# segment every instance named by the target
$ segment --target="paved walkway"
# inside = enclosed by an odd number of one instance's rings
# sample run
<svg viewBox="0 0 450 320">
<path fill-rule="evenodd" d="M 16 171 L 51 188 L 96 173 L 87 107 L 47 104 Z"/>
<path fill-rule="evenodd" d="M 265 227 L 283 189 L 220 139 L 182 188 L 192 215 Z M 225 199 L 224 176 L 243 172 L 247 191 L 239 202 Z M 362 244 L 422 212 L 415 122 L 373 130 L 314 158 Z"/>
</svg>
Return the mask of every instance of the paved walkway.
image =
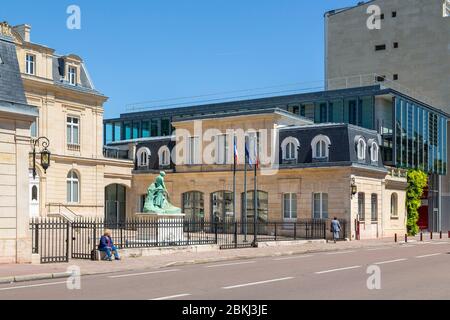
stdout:
<svg viewBox="0 0 450 320">
<path fill-rule="evenodd" d="M 312 252 L 344 250 L 368 247 L 385 246 L 393 246 L 406 245 L 401 242 L 395 244 L 393 238 L 385 238 L 387 239 L 352 241 L 343 241 L 336 244 L 332 243 L 325 243 L 321 241 L 309 243 L 287 245 L 281 242 L 276 244 L 271 242 L 267 247 L 260 244 L 260 248 L 233 249 L 227 250 L 218 250 L 196 253 L 192 252 L 176 251 L 172 253 L 155 256 L 132 258 L 125 258 L 120 261 L 109 262 L 72 259 L 69 263 L 61 263 L 37 265 L 0 265 L 0 283 L 18 281 L 63 277 L 70 266 L 79 266 L 82 274 L 85 275 L 137 270 L 152 269 L 183 265 L 225 261 L 230 260 L 249 259 L 261 257 L 285 256 Z M 420 243 L 417 238 L 409 241 Z M 439 237 L 435 237 L 434 241 L 439 241 Z M 427 237 L 424 241 L 430 241 Z"/>
</svg>

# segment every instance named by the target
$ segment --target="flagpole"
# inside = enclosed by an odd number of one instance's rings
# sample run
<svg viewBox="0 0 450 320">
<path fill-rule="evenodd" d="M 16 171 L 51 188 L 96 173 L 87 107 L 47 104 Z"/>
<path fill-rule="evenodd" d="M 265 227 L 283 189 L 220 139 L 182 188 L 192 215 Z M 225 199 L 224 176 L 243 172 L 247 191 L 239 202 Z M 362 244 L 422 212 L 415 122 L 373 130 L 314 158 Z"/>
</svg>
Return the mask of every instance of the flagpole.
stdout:
<svg viewBox="0 0 450 320">
<path fill-rule="evenodd" d="M 247 145 L 247 136 L 244 137 L 245 151 L 244 150 L 245 155 L 244 176 L 244 189 L 243 214 L 244 238 L 244 242 L 247 242 L 247 173 L 248 157 L 247 150 L 248 152 Z"/>
<path fill-rule="evenodd" d="M 255 138 L 254 145 L 255 151 L 254 172 L 254 196 L 253 194 L 254 202 L 254 235 L 253 246 L 256 247 L 257 241 L 257 227 L 258 211 L 257 196 L 258 192 L 257 191 L 257 169 L 259 161 L 258 156 L 258 141 L 257 136 L 255 133 Z"/>
<path fill-rule="evenodd" d="M 236 148 L 236 137 L 237 136 L 233 135 L 233 156 L 234 160 L 233 173 L 233 207 L 234 221 L 236 221 L 236 168 L 237 162 L 236 164 L 237 159 Z"/>
</svg>

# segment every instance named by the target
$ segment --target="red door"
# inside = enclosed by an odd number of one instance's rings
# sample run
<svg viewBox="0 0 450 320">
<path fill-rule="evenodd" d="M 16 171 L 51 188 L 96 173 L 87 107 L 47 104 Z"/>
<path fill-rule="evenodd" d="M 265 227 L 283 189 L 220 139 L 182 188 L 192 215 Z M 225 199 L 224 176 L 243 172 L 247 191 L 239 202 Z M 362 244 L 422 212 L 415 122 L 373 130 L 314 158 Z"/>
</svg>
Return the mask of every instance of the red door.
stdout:
<svg viewBox="0 0 450 320">
<path fill-rule="evenodd" d="M 423 194 L 422 199 L 422 205 L 419 209 L 419 216 L 418 225 L 420 230 L 427 230 L 428 228 L 428 187 L 426 187 Z"/>
</svg>

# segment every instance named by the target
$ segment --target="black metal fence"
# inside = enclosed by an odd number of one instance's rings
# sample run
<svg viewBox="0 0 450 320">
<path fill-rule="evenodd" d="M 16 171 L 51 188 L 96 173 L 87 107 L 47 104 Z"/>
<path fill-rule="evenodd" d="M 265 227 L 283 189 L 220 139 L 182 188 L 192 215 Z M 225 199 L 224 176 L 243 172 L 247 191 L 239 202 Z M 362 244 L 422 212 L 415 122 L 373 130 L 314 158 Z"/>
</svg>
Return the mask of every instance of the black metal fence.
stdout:
<svg viewBox="0 0 450 320">
<path fill-rule="evenodd" d="M 41 263 L 46 263 L 69 262 L 69 247 L 70 243 L 69 239 L 70 223 L 60 218 L 33 218 L 30 223 L 30 227 L 32 231 L 32 253 L 39 253 L 40 255 Z"/>
<path fill-rule="evenodd" d="M 255 225 L 254 221 L 233 221 L 213 222 L 201 220 L 162 218 L 157 219 L 147 218 L 128 219 L 122 222 L 113 221 L 111 222 L 96 218 L 78 218 L 73 222 L 69 223 L 57 218 L 49 218 L 45 219 L 34 219 L 31 223 L 33 234 L 33 253 L 40 253 L 42 263 L 57 262 L 67 262 L 69 256 L 76 259 L 94 259 L 100 238 L 104 234 L 105 229 L 109 229 L 114 243 L 119 249 L 199 245 L 216 244 L 222 249 L 241 248 L 257 246 L 258 242 L 285 241 L 307 239 L 330 239 L 329 220 L 307 219 L 298 220 L 294 222 L 278 222 L 274 221 L 264 222 L 258 221 Z M 342 230 L 340 238 L 346 238 L 346 221 L 341 221 Z"/>
</svg>

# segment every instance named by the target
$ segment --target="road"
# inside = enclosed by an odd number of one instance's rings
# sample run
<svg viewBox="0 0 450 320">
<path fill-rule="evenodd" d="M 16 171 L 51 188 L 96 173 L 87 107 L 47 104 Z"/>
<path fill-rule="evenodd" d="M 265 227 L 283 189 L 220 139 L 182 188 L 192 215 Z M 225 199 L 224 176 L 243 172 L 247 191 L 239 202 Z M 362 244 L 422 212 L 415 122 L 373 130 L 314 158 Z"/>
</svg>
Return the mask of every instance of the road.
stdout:
<svg viewBox="0 0 450 320">
<path fill-rule="evenodd" d="M 131 272 L 114 273 L 91 276 L 82 276 L 80 280 L 81 289 L 68 290 L 65 279 L 57 279 L 4 285 L 0 285 L 0 300 L 11 299 L 63 299 L 109 299 L 126 300 L 130 299 L 147 300 L 249 300 L 262 299 L 271 300 L 286 299 L 290 300 L 305 299 L 450 299 L 450 240 L 436 240 L 422 243 L 401 244 L 343 251 L 323 252 L 291 256 L 263 258 L 196 265 Z M 370 266 L 380 269 L 380 289 L 368 289 L 367 280 L 371 275 L 367 272 Z M 105 272 L 109 264 L 121 262 L 100 262 L 105 264 Z"/>
</svg>

